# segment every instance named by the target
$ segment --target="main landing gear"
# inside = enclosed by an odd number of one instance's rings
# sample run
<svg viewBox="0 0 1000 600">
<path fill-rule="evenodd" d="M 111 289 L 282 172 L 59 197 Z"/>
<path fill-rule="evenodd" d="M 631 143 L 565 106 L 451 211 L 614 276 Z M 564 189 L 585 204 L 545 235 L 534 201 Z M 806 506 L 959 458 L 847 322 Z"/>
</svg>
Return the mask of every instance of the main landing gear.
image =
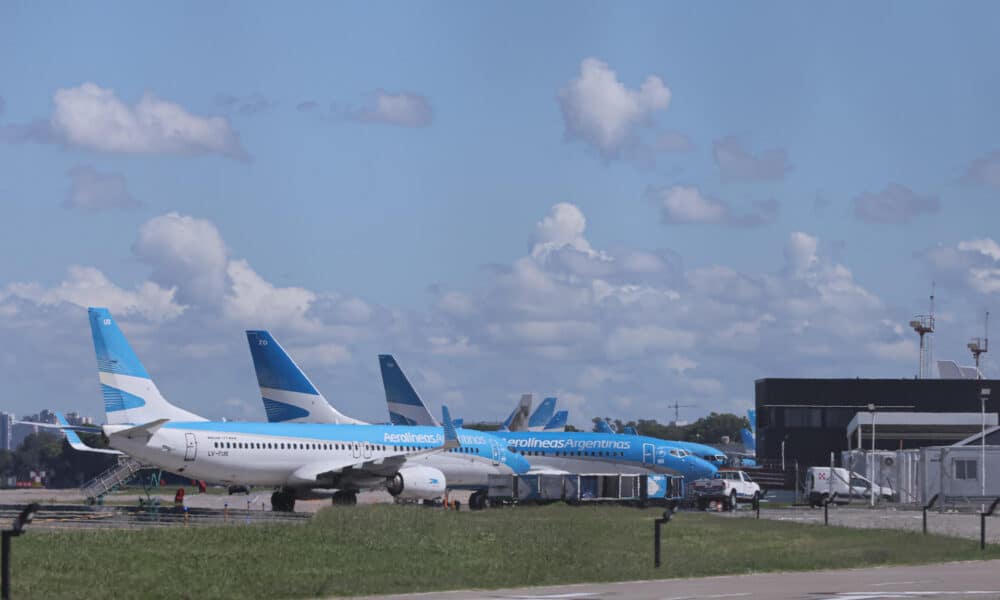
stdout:
<svg viewBox="0 0 1000 600">
<path fill-rule="evenodd" d="M 357 494 L 353 491 L 337 491 L 332 497 L 332 505 L 357 505 Z"/>
<path fill-rule="evenodd" d="M 485 491 L 480 490 L 472 493 L 469 498 L 468 503 L 470 510 L 481 510 L 488 507 L 488 499 Z"/>
<path fill-rule="evenodd" d="M 271 501 L 272 511 L 279 512 L 294 512 L 295 500 L 295 496 L 293 492 L 281 489 L 274 492 L 271 497 Z"/>
</svg>

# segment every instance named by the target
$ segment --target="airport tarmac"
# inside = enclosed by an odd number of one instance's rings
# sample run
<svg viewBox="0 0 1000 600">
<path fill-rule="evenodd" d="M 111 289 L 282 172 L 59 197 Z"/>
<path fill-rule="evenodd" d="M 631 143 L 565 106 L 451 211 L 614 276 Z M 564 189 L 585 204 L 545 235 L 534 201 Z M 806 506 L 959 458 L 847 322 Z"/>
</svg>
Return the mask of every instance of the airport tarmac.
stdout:
<svg viewBox="0 0 1000 600">
<path fill-rule="evenodd" d="M 873 508 L 859 507 L 831 507 L 829 511 L 829 525 L 858 528 L 902 529 L 912 531 L 922 531 L 922 512 L 917 510 L 903 510 L 891 507 L 879 507 Z M 927 511 L 928 533 L 979 540 L 980 536 L 980 516 L 974 513 L 964 513 Z M 760 513 L 761 519 L 767 519 L 802 523 L 823 524 L 823 509 L 803 507 L 794 508 L 768 509 L 762 508 Z M 986 518 L 986 539 L 988 543 L 1000 543 L 1000 513 Z M 711 513 L 723 518 L 754 518 L 754 511 L 742 508 L 737 512 Z"/>
<path fill-rule="evenodd" d="M 236 494 L 230 495 L 219 489 L 210 489 L 209 493 L 197 493 L 196 488 L 186 488 L 184 504 L 190 508 L 222 510 L 226 508 L 237 509 L 249 509 L 256 511 L 271 511 L 270 503 L 271 489 L 254 489 L 248 494 Z M 0 490 L 0 505 L 26 505 L 32 502 L 38 502 L 44 504 L 77 504 L 82 505 L 87 503 L 78 489 L 21 488 Z M 131 488 L 124 491 L 116 492 L 105 497 L 104 504 L 108 506 L 123 505 L 136 507 L 141 499 L 145 501 L 146 495 L 142 488 Z M 393 498 L 385 490 L 360 492 L 357 497 L 359 504 L 370 504 L 393 503 Z M 295 513 L 314 513 L 331 504 L 331 499 L 296 500 Z M 172 506 L 174 498 L 172 488 L 170 493 L 150 494 L 150 499 L 158 499 L 160 506 Z M 469 491 L 457 491 L 451 493 L 451 498 L 462 503 L 463 510 L 467 505 Z"/>
<path fill-rule="evenodd" d="M 575 600 L 621 599 L 654 600 L 867 600 L 921 598 L 946 599 L 1000 599 L 1000 561 L 973 561 L 914 566 L 783 573 L 768 573 L 698 578 L 569 585 L 483 591 L 463 591 L 372 597 L 381 600 L 412 598 L 438 598 L 450 600 Z"/>
</svg>

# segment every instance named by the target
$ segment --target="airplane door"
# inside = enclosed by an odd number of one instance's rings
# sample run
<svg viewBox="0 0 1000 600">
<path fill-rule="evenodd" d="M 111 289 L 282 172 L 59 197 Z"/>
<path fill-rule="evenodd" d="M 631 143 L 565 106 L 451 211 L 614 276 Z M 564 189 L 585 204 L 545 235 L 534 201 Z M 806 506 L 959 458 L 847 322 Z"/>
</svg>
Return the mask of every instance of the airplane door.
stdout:
<svg viewBox="0 0 1000 600">
<path fill-rule="evenodd" d="M 650 465 L 655 464 L 655 451 L 654 444 L 650 443 L 643 443 L 643 464 L 648 464 Z"/>
<path fill-rule="evenodd" d="M 195 435 L 192 433 L 185 433 L 185 439 L 186 443 L 184 461 L 195 461 L 197 450 L 197 444 Z"/>
<path fill-rule="evenodd" d="M 361 446 L 359 442 L 352 442 L 352 454 L 354 458 L 361 458 Z"/>
<path fill-rule="evenodd" d="M 497 442 L 493 440 L 491 440 L 490 448 L 491 446 L 492 464 L 495 466 L 499 465 L 500 461 L 501 448 Z"/>
</svg>

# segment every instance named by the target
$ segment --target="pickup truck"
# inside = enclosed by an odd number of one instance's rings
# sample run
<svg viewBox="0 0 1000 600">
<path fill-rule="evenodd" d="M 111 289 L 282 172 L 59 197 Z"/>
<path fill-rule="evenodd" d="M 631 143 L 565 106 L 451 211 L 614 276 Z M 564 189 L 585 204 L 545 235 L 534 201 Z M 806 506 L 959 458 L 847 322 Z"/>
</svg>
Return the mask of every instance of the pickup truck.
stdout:
<svg viewBox="0 0 1000 600">
<path fill-rule="evenodd" d="M 736 470 L 719 470 L 713 478 L 696 480 L 689 485 L 689 489 L 695 498 L 697 507 L 702 510 L 708 507 L 711 501 L 722 502 L 724 507 L 728 510 L 735 510 L 739 502 L 754 502 L 759 501 L 761 494 L 761 487 L 749 477 L 745 472 Z"/>
</svg>

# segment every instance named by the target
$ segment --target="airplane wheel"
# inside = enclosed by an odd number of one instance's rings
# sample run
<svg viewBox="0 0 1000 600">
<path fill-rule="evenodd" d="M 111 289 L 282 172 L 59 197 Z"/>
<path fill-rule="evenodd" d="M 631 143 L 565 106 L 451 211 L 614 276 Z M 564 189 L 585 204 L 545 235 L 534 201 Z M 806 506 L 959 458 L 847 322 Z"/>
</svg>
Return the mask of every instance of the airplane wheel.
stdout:
<svg viewBox="0 0 1000 600">
<path fill-rule="evenodd" d="M 273 493 L 271 499 L 272 511 L 279 512 L 294 512 L 295 500 L 294 494 L 288 491 L 280 490 Z"/>
<path fill-rule="evenodd" d="M 482 510 L 485 506 L 485 496 L 482 491 L 476 491 L 470 495 L 468 503 L 470 510 Z"/>
</svg>

